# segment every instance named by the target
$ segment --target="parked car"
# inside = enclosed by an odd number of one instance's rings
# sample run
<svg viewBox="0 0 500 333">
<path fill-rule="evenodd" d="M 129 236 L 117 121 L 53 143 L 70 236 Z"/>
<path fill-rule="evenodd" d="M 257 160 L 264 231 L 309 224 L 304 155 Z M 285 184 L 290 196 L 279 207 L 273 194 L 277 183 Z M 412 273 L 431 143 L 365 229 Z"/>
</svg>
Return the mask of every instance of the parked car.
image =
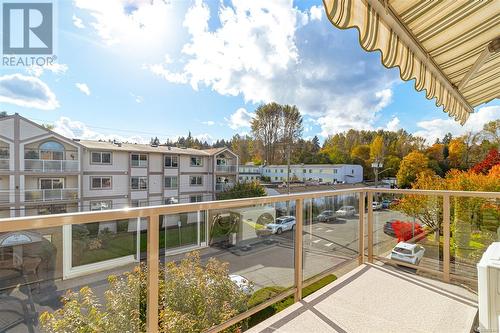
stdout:
<svg viewBox="0 0 500 333">
<path fill-rule="evenodd" d="M 417 241 L 421 240 L 425 238 L 426 234 L 421 225 L 417 223 L 402 221 L 395 219 L 391 219 L 384 224 L 383 231 L 386 234 L 392 237 L 397 237 L 399 241 L 407 241 L 413 239 Z"/>
<path fill-rule="evenodd" d="M 353 216 L 355 213 L 355 208 L 352 206 L 342 206 L 340 209 L 335 212 L 337 216 L 346 217 Z"/>
<path fill-rule="evenodd" d="M 294 229 L 296 222 L 295 217 L 291 216 L 281 216 L 283 217 L 276 218 L 275 222 L 267 224 L 266 226 L 268 230 L 271 230 L 273 234 L 281 234 L 283 231 L 292 230 Z"/>
<path fill-rule="evenodd" d="M 326 211 L 322 211 L 317 217 L 317 221 L 320 222 L 332 222 L 336 220 L 336 215 L 334 211 L 332 210 L 324 210 Z"/>
<path fill-rule="evenodd" d="M 391 259 L 394 260 L 406 262 L 415 265 L 419 265 L 423 257 L 425 252 L 425 248 L 420 245 L 403 242 L 399 242 L 393 249 L 391 252 Z"/>
<path fill-rule="evenodd" d="M 378 210 L 382 209 L 382 203 L 381 203 L 377 201 L 373 201 L 372 204 L 372 209 L 374 210 Z"/>
<path fill-rule="evenodd" d="M 382 202 L 382 207 L 383 209 L 387 209 L 389 208 L 391 204 L 391 200 L 385 199 Z"/>
<path fill-rule="evenodd" d="M 248 295 L 250 295 L 254 292 L 252 284 L 247 279 L 240 275 L 234 274 L 230 274 L 229 277 L 236 285 L 241 291 Z"/>
</svg>

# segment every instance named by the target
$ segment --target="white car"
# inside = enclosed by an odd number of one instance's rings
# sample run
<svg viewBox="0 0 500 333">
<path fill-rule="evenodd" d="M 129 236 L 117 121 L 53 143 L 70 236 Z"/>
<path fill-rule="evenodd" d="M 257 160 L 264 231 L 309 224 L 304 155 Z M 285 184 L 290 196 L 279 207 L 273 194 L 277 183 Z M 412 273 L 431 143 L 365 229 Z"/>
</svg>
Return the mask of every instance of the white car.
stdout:
<svg viewBox="0 0 500 333">
<path fill-rule="evenodd" d="M 273 234 L 281 234 L 283 231 L 292 230 L 294 229 L 296 222 L 295 217 L 291 216 L 281 216 L 283 217 L 276 218 L 275 222 L 267 224 L 266 227 L 269 231 L 270 229 Z"/>
<path fill-rule="evenodd" d="M 235 283 L 238 288 L 243 292 L 248 295 L 252 294 L 253 292 L 253 287 L 250 281 L 247 280 L 247 279 L 240 275 L 234 274 L 230 274 L 229 277 L 233 283 Z"/>
<path fill-rule="evenodd" d="M 353 216 L 355 213 L 355 208 L 352 206 L 343 206 L 338 210 L 336 212 L 337 216 L 346 217 Z"/>
<path fill-rule="evenodd" d="M 372 203 L 372 209 L 374 210 L 378 210 L 382 209 L 382 203 L 380 202 L 375 201 L 373 202 Z"/>
<path fill-rule="evenodd" d="M 392 249 L 390 259 L 394 260 L 406 262 L 415 265 L 419 265 L 419 264 L 423 257 L 425 252 L 425 248 L 417 244 L 413 244 L 404 242 L 400 242 Z"/>
</svg>

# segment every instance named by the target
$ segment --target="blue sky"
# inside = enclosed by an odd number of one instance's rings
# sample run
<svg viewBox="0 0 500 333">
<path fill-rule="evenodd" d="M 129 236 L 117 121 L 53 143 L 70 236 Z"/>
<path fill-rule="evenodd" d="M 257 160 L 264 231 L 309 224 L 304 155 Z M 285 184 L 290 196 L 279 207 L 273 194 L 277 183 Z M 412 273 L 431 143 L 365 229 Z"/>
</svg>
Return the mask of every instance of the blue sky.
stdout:
<svg viewBox="0 0 500 333">
<path fill-rule="evenodd" d="M 500 104 L 497 100 L 477 108 L 464 129 L 413 88 L 413 82 L 401 82 L 396 69 L 388 70 L 381 65 L 379 53 L 368 53 L 362 50 L 355 30 L 339 31 L 326 20 L 321 1 L 203 1 L 97 0 L 77 0 L 73 1 L 57 1 L 56 51 L 58 65 L 47 68 L 0 67 L 0 109 L 11 113 L 15 112 L 41 123 L 52 123 L 62 135 L 91 139 L 119 138 L 123 140 L 146 141 L 154 135 L 163 140 L 192 132 L 194 136 L 210 141 L 250 132 L 249 123 L 255 109 L 261 103 L 272 101 L 297 105 L 305 118 L 304 137 L 320 136 L 322 140 L 328 135 L 351 128 L 362 129 L 403 129 L 426 137 L 431 143 L 449 131 L 457 135 L 467 130 L 479 130 L 486 121 L 500 118 Z"/>
</svg>

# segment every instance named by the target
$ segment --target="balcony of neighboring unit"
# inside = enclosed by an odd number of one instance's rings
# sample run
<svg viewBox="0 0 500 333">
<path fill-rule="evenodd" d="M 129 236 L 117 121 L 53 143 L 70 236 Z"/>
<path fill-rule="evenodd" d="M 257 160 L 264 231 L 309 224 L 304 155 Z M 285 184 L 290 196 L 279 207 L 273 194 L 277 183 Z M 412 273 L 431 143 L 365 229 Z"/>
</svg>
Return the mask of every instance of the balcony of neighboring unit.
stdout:
<svg viewBox="0 0 500 333">
<path fill-rule="evenodd" d="M 78 199 L 78 188 L 62 188 L 60 189 L 29 189 L 25 190 L 25 202 L 42 202 L 65 201 L 73 201 Z"/>
<path fill-rule="evenodd" d="M 235 165 L 216 165 L 216 167 L 215 171 L 218 173 L 236 173 L 237 171 L 237 166 Z"/>
<path fill-rule="evenodd" d="M 8 190 L 2 190 L 4 189 L 0 190 L 0 204 L 9 203 L 10 201 L 10 191 Z"/>
<path fill-rule="evenodd" d="M 232 182 L 229 182 L 225 183 L 216 183 L 215 188 L 216 192 L 222 192 L 231 189 L 233 186 L 234 188 L 234 183 Z"/>
<path fill-rule="evenodd" d="M 78 158 L 78 152 L 72 150 L 54 151 L 35 149 L 25 149 L 24 171 L 39 173 L 59 173 L 63 172 L 68 173 L 75 173 L 79 172 L 80 168 L 79 166 L 80 162 Z"/>
<path fill-rule="evenodd" d="M 0 171 L 5 170 L 9 170 L 10 168 L 10 162 L 9 158 L 4 158 L 0 157 Z"/>
</svg>

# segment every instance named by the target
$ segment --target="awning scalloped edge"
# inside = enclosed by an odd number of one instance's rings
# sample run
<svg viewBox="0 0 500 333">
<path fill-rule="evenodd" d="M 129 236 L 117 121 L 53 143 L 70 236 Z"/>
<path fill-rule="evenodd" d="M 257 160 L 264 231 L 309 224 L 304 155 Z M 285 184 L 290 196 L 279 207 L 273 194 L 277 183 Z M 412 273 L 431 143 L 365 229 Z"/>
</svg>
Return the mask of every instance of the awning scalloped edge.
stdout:
<svg viewBox="0 0 500 333">
<path fill-rule="evenodd" d="M 325 2 L 325 9 L 329 20 L 336 27 L 342 29 L 357 28 L 359 35 L 359 43 L 365 51 L 380 51 L 382 64 L 387 68 L 398 67 L 401 79 L 405 81 L 415 79 L 414 86 L 417 91 L 425 90 L 427 99 L 436 99 L 436 106 L 441 107 L 452 117 L 463 125 L 473 111 L 469 105 L 457 99 L 427 67 L 425 63 L 414 54 L 411 50 L 390 27 L 386 25 L 375 10 L 363 0 L 330 0 Z"/>
</svg>

